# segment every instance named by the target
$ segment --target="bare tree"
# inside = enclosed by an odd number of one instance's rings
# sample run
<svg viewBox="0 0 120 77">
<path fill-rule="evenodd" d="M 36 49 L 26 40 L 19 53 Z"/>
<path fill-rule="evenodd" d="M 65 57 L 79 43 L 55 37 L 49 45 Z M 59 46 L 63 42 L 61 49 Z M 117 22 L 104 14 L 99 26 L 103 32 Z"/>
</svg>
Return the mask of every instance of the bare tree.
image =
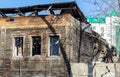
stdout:
<svg viewBox="0 0 120 77">
<path fill-rule="evenodd" d="M 113 10 L 118 12 L 119 10 L 119 4 L 117 3 L 120 3 L 120 0 L 82 0 L 92 5 L 94 8 L 91 9 L 89 13 L 91 13 L 91 16 L 102 16 L 104 15 L 105 16 L 110 12 Z M 93 15 L 93 14 L 94 14 L 95 15 Z"/>
</svg>

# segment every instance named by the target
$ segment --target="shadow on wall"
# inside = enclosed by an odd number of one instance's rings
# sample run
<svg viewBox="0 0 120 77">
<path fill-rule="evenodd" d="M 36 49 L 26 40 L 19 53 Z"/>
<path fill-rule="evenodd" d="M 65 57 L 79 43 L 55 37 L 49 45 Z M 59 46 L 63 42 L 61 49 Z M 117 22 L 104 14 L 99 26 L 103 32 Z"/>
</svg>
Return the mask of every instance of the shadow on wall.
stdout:
<svg viewBox="0 0 120 77">
<path fill-rule="evenodd" d="M 60 49 L 63 57 L 66 68 L 67 69 L 68 77 L 74 77 L 72 75 L 71 66 L 68 58 L 64 47 L 62 42 L 61 41 L 60 39 L 59 41 L 60 45 Z M 57 33 L 54 27 L 43 17 L 42 19 L 48 26 L 48 27 L 55 36 Z"/>
</svg>

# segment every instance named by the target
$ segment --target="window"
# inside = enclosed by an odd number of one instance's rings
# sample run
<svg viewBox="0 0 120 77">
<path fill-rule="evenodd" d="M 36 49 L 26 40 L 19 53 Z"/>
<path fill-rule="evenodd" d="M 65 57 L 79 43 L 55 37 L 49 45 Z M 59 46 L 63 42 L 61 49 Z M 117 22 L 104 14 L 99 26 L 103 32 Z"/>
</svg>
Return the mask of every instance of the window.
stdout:
<svg viewBox="0 0 120 77">
<path fill-rule="evenodd" d="M 14 56 L 23 56 L 23 37 L 15 37 L 14 40 Z"/>
<path fill-rule="evenodd" d="M 41 38 L 38 36 L 32 36 L 32 56 L 39 55 L 41 54 Z"/>
<path fill-rule="evenodd" d="M 50 36 L 50 56 L 58 56 L 59 54 L 59 36 Z"/>
</svg>

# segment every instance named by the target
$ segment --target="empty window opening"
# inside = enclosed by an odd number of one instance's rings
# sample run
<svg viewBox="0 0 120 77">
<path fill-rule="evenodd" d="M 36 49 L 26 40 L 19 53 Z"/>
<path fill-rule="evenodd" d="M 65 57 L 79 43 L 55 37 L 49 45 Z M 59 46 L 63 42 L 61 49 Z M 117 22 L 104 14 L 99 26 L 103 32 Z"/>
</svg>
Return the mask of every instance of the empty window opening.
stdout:
<svg viewBox="0 0 120 77">
<path fill-rule="evenodd" d="M 59 54 L 59 36 L 50 36 L 50 56 L 58 56 Z"/>
<path fill-rule="evenodd" d="M 19 56 L 23 56 L 23 37 L 15 37 L 15 47 L 16 55 Z"/>
<path fill-rule="evenodd" d="M 38 36 L 33 36 L 32 39 L 32 56 L 36 55 L 40 55 L 41 53 L 41 38 Z"/>
</svg>

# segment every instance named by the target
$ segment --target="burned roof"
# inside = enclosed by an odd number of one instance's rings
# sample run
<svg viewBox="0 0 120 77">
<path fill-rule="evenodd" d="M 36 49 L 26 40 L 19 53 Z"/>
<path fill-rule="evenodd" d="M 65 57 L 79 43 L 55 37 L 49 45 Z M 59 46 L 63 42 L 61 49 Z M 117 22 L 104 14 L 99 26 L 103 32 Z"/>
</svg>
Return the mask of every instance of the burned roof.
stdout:
<svg viewBox="0 0 120 77">
<path fill-rule="evenodd" d="M 26 15 L 26 13 L 31 12 L 31 14 L 27 15 L 28 16 L 30 16 L 34 14 L 35 15 L 40 15 L 37 13 L 45 10 L 49 11 L 47 10 L 49 10 L 51 14 L 54 14 L 55 9 L 56 10 L 60 10 L 60 14 L 71 13 L 72 16 L 81 21 L 87 23 L 87 21 L 85 17 L 77 5 L 75 1 L 71 2 L 67 2 L 57 3 L 46 4 L 40 5 L 27 6 L 23 7 L 7 8 L 0 8 L 0 11 L 1 17 L 7 17 L 7 14 L 16 14 L 20 16 L 27 16 Z"/>
</svg>

